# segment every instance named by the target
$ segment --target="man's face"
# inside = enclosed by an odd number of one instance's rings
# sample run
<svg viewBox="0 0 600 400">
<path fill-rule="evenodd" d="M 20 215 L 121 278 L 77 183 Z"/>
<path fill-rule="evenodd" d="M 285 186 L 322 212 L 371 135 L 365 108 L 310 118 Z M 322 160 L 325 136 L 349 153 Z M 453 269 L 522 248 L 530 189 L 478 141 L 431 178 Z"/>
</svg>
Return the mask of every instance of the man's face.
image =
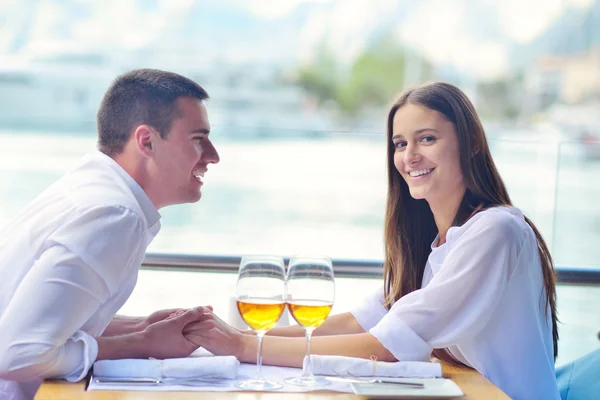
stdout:
<svg viewBox="0 0 600 400">
<path fill-rule="evenodd" d="M 170 132 L 164 140 L 160 138 L 157 131 L 153 140 L 154 154 L 151 171 L 157 208 L 175 204 L 197 202 L 201 197 L 202 179 L 207 170 L 209 164 L 215 164 L 219 162 L 219 156 L 209 137 L 210 128 L 206 109 L 202 101 L 189 97 L 181 97 L 176 102 L 180 116 L 173 121 Z"/>
</svg>

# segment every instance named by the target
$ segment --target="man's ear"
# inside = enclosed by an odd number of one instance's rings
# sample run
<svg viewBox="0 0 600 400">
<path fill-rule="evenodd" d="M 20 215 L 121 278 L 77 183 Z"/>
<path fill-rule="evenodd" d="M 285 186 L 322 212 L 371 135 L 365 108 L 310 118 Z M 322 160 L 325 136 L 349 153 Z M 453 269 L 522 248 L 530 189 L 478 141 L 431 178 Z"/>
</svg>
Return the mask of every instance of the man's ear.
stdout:
<svg viewBox="0 0 600 400">
<path fill-rule="evenodd" d="M 154 134 L 153 129 L 146 125 L 139 125 L 133 133 L 136 147 L 141 153 L 148 157 L 152 155 L 154 149 L 153 145 L 154 139 Z"/>
</svg>

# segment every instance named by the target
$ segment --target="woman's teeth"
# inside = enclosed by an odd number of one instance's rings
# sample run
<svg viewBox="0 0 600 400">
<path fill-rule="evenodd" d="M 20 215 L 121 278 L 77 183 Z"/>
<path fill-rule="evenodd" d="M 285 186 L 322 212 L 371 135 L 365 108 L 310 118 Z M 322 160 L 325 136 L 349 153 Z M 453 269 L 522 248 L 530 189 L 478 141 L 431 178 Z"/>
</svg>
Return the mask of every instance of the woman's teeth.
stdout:
<svg viewBox="0 0 600 400">
<path fill-rule="evenodd" d="M 415 177 L 428 174 L 429 173 L 433 170 L 431 169 L 421 169 L 423 170 L 418 170 L 410 171 L 409 174 L 411 177 Z"/>
</svg>

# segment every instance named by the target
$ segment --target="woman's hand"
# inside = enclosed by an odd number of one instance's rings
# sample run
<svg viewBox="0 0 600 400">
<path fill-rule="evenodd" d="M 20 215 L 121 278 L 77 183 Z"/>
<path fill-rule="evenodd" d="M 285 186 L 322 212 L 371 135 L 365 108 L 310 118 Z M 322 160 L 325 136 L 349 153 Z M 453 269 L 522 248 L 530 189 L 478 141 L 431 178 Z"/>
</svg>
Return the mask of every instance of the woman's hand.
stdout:
<svg viewBox="0 0 600 400">
<path fill-rule="evenodd" d="M 142 331 L 154 323 L 169 319 L 182 314 L 190 309 L 184 308 L 174 308 L 170 309 L 159 310 L 154 312 L 145 318 L 142 319 L 139 324 L 139 331 Z M 204 307 L 212 311 L 213 307 L 209 305 Z"/>
<path fill-rule="evenodd" d="M 205 313 L 198 321 L 190 323 L 184 328 L 183 333 L 186 339 L 197 346 L 201 346 L 215 355 L 232 355 L 242 362 L 248 361 L 247 355 L 256 354 L 256 349 L 253 348 L 256 343 L 256 339 L 250 335 L 245 334 L 229 325 L 211 311 Z"/>
</svg>

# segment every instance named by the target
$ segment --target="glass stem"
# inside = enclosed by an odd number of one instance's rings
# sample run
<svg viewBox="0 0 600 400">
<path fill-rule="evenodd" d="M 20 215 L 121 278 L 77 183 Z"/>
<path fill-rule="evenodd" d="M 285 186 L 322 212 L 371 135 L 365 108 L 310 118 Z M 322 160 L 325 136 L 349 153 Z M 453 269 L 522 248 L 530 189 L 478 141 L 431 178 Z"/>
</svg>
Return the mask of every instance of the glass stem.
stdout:
<svg viewBox="0 0 600 400">
<path fill-rule="evenodd" d="M 310 378 L 314 377 L 312 370 L 311 353 L 311 342 L 312 334 L 314 329 L 308 329 L 307 327 L 306 332 L 306 361 L 305 363 L 303 372 L 302 377 L 306 377 Z"/>
<path fill-rule="evenodd" d="M 262 352 L 263 338 L 266 332 L 262 331 L 258 331 L 256 334 L 258 342 L 257 357 L 257 362 L 256 360 L 257 367 L 256 380 L 265 380 L 262 376 L 261 370 L 262 362 Z"/>
</svg>

